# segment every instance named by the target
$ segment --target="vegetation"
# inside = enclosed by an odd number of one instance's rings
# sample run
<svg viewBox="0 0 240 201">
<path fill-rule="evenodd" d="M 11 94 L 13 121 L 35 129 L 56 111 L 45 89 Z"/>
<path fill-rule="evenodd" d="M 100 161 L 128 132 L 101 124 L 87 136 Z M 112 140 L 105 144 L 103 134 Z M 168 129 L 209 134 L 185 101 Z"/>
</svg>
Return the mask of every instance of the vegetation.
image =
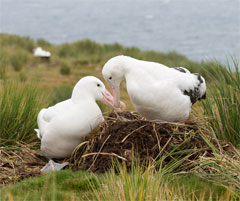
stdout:
<svg viewBox="0 0 240 201">
<path fill-rule="evenodd" d="M 168 168 L 161 169 L 161 171 L 155 172 L 149 168 L 144 171 L 138 166 L 134 167 L 129 174 L 125 166 L 121 166 L 119 173 L 117 175 L 114 171 L 106 175 L 103 183 L 98 177 L 96 179 L 98 186 L 104 185 L 104 191 L 100 193 L 99 189 L 93 188 L 94 192 L 95 200 L 116 200 L 133 201 L 137 200 L 141 201 L 146 200 L 190 200 L 224 200 L 226 197 L 226 189 L 222 188 L 219 186 L 203 180 L 193 175 L 184 176 L 180 176 L 170 173 Z M 211 187 L 211 191 L 207 190 Z"/>
<path fill-rule="evenodd" d="M 0 146 L 14 144 L 18 141 L 23 141 L 28 143 L 36 141 L 36 134 L 34 134 L 34 128 L 37 128 L 36 118 L 40 108 L 42 107 L 42 100 L 40 95 L 35 86 L 21 85 L 14 83 L 9 82 L 5 80 L 2 84 L 1 88 L 0 105 L 1 110 L 0 115 Z"/>
<path fill-rule="evenodd" d="M 229 66 L 228 71 L 217 71 L 217 77 L 221 79 L 221 81 L 217 81 L 214 75 L 210 71 L 208 76 L 213 78 L 211 79 L 216 81 L 211 83 L 211 87 L 212 93 L 209 94 L 209 98 L 204 102 L 203 101 L 204 112 L 206 116 L 207 120 L 210 124 L 213 131 L 219 139 L 225 140 L 230 142 L 236 146 L 240 146 L 240 94 L 240 75 L 237 62 L 234 62 L 235 68 L 235 74 L 231 70 Z"/>
<path fill-rule="evenodd" d="M 83 171 L 72 171 L 68 170 L 30 178 L 9 186 L 0 189 L 0 200 L 122 200 L 240 200 L 240 194 L 240 110 L 240 78 L 238 63 L 234 61 L 234 71 L 215 61 L 203 62 L 195 62 L 176 52 L 162 53 L 151 51 L 142 51 L 135 47 L 125 47 L 117 43 L 113 44 L 101 44 L 88 40 L 80 41 L 58 45 L 53 45 L 43 39 L 35 41 L 27 37 L 21 37 L 14 35 L 0 34 L 0 149 L 12 149 L 18 147 L 17 142 L 22 141 L 26 143 L 38 142 L 34 129 L 37 125 L 36 121 L 37 115 L 41 108 L 50 106 L 70 97 L 74 85 L 82 76 L 93 75 L 101 78 L 101 67 L 111 57 L 122 54 L 141 59 L 159 62 L 169 66 L 186 66 L 190 71 L 202 74 L 208 82 L 207 99 L 193 106 L 194 111 L 190 118 L 198 121 L 205 128 L 206 132 L 202 133 L 202 137 L 213 151 L 215 157 L 203 156 L 196 163 L 197 171 L 174 173 L 172 168 L 163 168 L 157 171 L 149 167 L 144 170 L 138 165 L 128 173 L 124 165 L 119 165 L 119 175 L 113 171 L 100 175 L 93 174 Z M 39 46 L 51 52 L 51 59 L 47 62 L 33 56 L 32 50 Z M 127 106 L 127 110 L 134 110 L 129 100 L 125 87 L 121 88 L 121 97 Z M 232 144 L 231 150 L 227 151 L 222 146 L 222 142 Z M 64 65 L 66 69 L 68 76 L 62 76 L 61 69 Z M 215 139 L 216 143 L 212 144 L 207 139 L 206 134 Z M 105 106 L 100 105 L 104 112 L 111 110 Z M 176 161 L 169 165 L 174 166 L 180 164 Z"/>
<path fill-rule="evenodd" d="M 211 183 L 193 175 L 186 176 L 181 176 L 169 174 L 165 171 L 155 173 L 151 170 L 142 171 L 140 167 L 136 167 L 131 173 L 127 173 L 125 168 L 121 166 L 119 175 L 114 172 L 101 175 L 96 175 L 81 171 L 72 172 L 74 171 L 65 170 L 60 172 L 55 172 L 37 177 L 26 179 L 12 186 L 7 187 L 2 190 L 0 198 L 2 201 L 9 200 L 92 200 L 155 200 L 189 200 L 193 199 L 202 200 L 225 200 L 232 196 L 224 188 L 216 184 Z"/>
<path fill-rule="evenodd" d="M 67 65 L 63 64 L 60 69 L 60 73 L 63 75 L 70 75 L 71 71 L 71 70 Z"/>
<path fill-rule="evenodd" d="M 68 171 L 55 172 L 37 177 L 24 180 L 11 187 L 2 190 L 0 194 L 0 201 L 7 200 L 65 200 L 82 200 L 88 196 L 91 196 L 90 183 L 97 188 L 98 186 L 93 175 L 89 173 L 80 171 L 76 172 Z"/>
</svg>

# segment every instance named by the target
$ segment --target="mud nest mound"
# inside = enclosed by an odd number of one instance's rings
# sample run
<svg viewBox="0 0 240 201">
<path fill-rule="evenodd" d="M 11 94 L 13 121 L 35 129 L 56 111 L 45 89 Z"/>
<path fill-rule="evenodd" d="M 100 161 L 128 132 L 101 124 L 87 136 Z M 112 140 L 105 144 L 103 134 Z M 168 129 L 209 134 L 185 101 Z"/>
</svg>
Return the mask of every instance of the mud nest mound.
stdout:
<svg viewBox="0 0 240 201">
<path fill-rule="evenodd" d="M 205 134 L 208 132 L 194 121 L 188 121 L 181 123 L 172 123 L 147 121 L 140 115 L 128 112 L 124 112 L 122 113 L 111 113 L 107 119 L 100 125 L 98 129 L 93 132 L 88 136 L 84 138 L 83 142 L 76 149 L 70 161 L 72 164 L 71 169 L 82 169 L 91 171 L 95 173 L 102 173 L 110 170 L 113 165 L 113 162 L 124 162 L 128 170 L 130 170 L 134 161 L 138 161 L 142 167 L 143 166 L 149 163 L 157 168 L 161 165 L 164 166 L 170 163 L 170 162 L 179 161 L 179 165 L 176 167 L 176 171 L 190 170 L 201 156 L 213 156 L 211 145 L 217 146 L 216 142 Z"/>
<path fill-rule="evenodd" d="M 0 147 L 0 187 L 12 183 L 14 183 L 28 177 L 35 176 L 40 174 L 40 169 L 46 164 L 46 160 L 43 156 L 39 155 L 37 151 L 32 149 L 31 145 L 29 144 L 17 143 L 17 145 L 16 146 L 6 147 Z"/>
</svg>

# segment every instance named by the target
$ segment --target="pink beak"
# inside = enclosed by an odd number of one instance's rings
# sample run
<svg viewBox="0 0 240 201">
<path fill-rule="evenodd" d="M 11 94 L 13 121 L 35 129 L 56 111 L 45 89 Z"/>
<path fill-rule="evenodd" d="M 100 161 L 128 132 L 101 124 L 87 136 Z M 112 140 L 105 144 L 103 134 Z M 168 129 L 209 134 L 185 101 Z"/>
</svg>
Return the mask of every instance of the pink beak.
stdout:
<svg viewBox="0 0 240 201">
<path fill-rule="evenodd" d="M 110 87 L 113 94 L 113 103 L 115 108 L 120 108 L 120 95 L 119 86 L 117 86 L 110 84 Z"/>
<path fill-rule="evenodd" d="M 123 111 L 126 107 L 125 103 L 124 103 L 118 99 L 119 103 L 119 104 L 118 108 L 115 103 L 115 100 L 117 103 L 117 99 L 112 96 L 110 92 L 107 90 L 106 89 L 103 93 L 103 97 L 102 102 L 109 106 L 113 108 L 117 111 L 119 112 Z M 119 87 L 118 90 L 118 95 L 117 97 L 119 97 Z M 116 96 L 116 94 L 114 95 Z"/>
<path fill-rule="evenodd" d="M 113 97 L 110 92 L 106 89 L 103 93 L 103 97 L 102 102 L 106 104 L 107 105 L 108 105 L 113 108 L 115 108 L 114 105 L 113 101 Z"/>
</svg>

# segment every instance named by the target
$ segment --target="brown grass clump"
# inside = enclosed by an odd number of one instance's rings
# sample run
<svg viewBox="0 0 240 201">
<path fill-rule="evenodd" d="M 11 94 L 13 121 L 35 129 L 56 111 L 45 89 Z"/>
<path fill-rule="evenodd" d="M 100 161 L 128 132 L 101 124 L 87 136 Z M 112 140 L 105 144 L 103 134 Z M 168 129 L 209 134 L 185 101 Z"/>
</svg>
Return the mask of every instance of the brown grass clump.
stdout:
<svg viewBox="0 0 240 201">
<path fill-rule="evenodd" d="M 28 177 L 35 176 L 40 174 L 40 170 L 45 163 L 46 163 L 46 159 L 37 153 L 37 151 L 32 149 L 30 145 L 23 144 L 18 142 L 17 146 L 11 147 L 0 147 L 0 187 L 12 183 L 14 183 Z"/>
<path fill-rule="evenodd" d="M 76 169 L 83 169 L 98 173 L 102 173 L 107 171 L 112 167 L 113 161 L 124 162 L 130 171 L 133 161 L 138 161 L 142 165 L 150 164 L 158 168 L 167 165 L 171 162 L 175 162 L 179 161 L 179 165 L 175 167 L 176 171 L 188 170 L 194 166 L 201 156 L 209 157 L 213 156 L 213 151 L 210 145 L 218 146 L 216 142 L 213 139 L 206 135 L 207 130 L 202 128 L 195 121 L 188 121 L 181 123 L 173 123 L 148 121 L 141 117 L 140 115 L 128 112 L 121 113 L 111 113 L 105 122 L 101 124 L 98 130 L 85 137 L 84 142 L 77 147 L 70 161 L 73 163 L 71 168 Z M 229 147 L 225 144 L 225 148 Z"/>
</svg>

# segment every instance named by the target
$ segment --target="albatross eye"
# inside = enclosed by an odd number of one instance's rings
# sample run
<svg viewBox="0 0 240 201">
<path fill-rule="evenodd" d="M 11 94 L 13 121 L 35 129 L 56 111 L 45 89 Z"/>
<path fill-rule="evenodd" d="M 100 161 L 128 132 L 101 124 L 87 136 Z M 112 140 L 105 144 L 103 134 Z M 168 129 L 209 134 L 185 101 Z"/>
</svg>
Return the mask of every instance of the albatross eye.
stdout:
<svg viewBox="0 0 240 201">
<path fill-rule="evenodd" d="M 112 78 L 110 75 L 109 79 L 111 80 Z"/>
<path fill-rule="evenodd" d="M 100 87 L 100 84 L 97 84 L 97 87 Z"/>
</svg>

